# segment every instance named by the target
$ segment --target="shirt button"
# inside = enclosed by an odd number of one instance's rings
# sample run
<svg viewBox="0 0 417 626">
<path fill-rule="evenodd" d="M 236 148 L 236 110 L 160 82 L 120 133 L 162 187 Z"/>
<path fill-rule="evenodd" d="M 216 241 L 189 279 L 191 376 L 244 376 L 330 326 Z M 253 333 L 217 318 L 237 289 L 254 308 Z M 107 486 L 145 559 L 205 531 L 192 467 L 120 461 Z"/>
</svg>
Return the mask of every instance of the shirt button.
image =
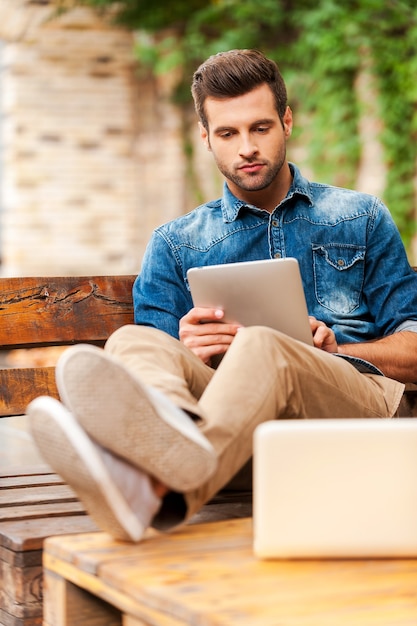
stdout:
<svg viewBox="0 0 417 626">
<path fill-rule="evenodd" d="M 272 226 L 274 227 L 278 227 L 279 226 L 279 222 L 277 220 L 273 220 L 272 222 Z"/>
<path fill-rule="evenodd" d="M 281 256 L 282 256 L 280 252 L 278 252 L 274 254 L 274 258 L 278 258 L 277 259 L 281 258 Z"/>
<path fill-rule="evenodd" d="M 341 267 L 345 265 L 345 263 L 343 259 L 338 259 L 337 263 L 339 267 L 340 266 Z"/>
</svg>

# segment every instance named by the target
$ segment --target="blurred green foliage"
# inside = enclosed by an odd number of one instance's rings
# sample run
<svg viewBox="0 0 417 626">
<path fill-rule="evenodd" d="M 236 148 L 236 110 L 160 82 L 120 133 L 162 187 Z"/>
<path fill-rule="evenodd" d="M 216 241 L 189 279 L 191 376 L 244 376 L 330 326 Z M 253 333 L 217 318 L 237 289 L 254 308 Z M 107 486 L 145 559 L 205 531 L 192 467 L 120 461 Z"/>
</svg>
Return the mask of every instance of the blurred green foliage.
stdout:
<svg viewBox="0 0 417 626">
<path fill-rule="evenodd" d="M 382 124 L 381 138 L 388 175 L 383 199 L 387 202 L 407 244 L 415 231 L 416 197 L 415 185 L 417 157 L 417 15 L 416 0 L 286 0 L 151 0 L 74 0 L 76 4 L 87 4 L 99 10 L 116 9 L 116 21 L 137 32 L 136 51 L 141 63 L 150 66 L 154 72 L 161 74 L 176 67 L 179 76 L 174 96 L 177 102 L 183 104 L 190 102 L 190 80 L 197 65 L 211 54 L 233 48 L 257 48 L 278 62 L 289 89 L 291 106 L 299 113 L 309 113 L 309 160 L 317 178 L 345 186 L 354 186 L 361 150 L 358 132 L 358 122 L 362 105 L 356 87 L 356 79 L 366 66 L 373 73 L 375 88 L 375 102 Z"/>
</svg>

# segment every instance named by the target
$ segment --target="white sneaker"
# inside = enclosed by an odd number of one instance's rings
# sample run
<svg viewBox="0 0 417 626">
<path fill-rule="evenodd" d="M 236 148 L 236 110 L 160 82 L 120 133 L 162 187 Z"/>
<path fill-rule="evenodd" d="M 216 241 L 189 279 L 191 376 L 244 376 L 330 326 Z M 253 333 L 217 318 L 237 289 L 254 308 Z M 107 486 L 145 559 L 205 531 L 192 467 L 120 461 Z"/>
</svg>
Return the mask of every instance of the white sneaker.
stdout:
<svg viewBox="0 0 417 626">
<path fill-rule="evenodd" d="M 125 467 L 125 463 L 94 444 L 68 410 L 57 400 L 46 396 L 32 400 L 27 409 L 32 435 L 44 459 L 74 490 L 99 528 L 116 538 L 135 542 L 139 541 L 160 507 L 161 501 L 153 491 L 149 476 L 135 468 Z"/>
<path fill-rule="evenodd" d="M 101 349 L 88 345 L 78 345 L 67 349 L 59 359 L 56 369 L 57 386 L 62 400 L 92 439 L 105 448 L 154 477 L 172 490 L 182 493 L 193 490 L 206 482 L 216 470 L 217 459 L 213 448 L 190 417 L 161 393 L 144 385 L 124 365 Z"/>
</svg>

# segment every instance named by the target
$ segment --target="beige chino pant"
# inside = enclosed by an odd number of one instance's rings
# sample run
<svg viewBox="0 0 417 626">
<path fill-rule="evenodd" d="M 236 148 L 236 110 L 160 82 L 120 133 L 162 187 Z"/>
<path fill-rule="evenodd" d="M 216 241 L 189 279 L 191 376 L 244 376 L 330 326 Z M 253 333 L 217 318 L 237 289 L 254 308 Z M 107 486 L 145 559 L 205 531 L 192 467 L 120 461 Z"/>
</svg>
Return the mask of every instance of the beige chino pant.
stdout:
<svg viewBox="0 0 417 626">
<path fill-rule="evenodd" d="M 187 519 L 195 513 L 234 477 L 252 456 L 252 440 L 255 427 L 262 422 L 275 419 L 342 418 L 391 417 L 395 415 L 404 390 L 404 385 L 387 377 L 360 373 L 349 363 L 319 349 L 308 346 L 272 329 L 260 326 L 244 328 L 239 331 L 217 369 L 207 366 L 179 341 L 159 330 L 143 326 L 129 325 L 118 329 L 108 340 L 105 349 L 124 363 L 127 368 L 143 382 L 163 392 L 178 406 L 196 416 L 199 427 L 215 449 L 218 459 L 218 470 L 212 478 L 195 491 L 184 494 L 186 509 L 181 515 Z"/>
</svg>

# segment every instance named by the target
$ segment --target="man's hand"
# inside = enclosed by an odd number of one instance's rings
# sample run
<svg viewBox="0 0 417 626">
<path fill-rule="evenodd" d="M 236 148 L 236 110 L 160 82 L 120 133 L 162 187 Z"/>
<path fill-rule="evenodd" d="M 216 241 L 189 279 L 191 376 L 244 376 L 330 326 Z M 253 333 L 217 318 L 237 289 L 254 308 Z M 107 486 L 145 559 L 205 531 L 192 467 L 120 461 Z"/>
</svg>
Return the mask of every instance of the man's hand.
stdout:
<svg viewBox="0 0 417 626">
<path fill-rule="evenodd" d="M 223 354 L 227 351 L 235 336 L 241 326 L 237 324 L 223 322 L 224 312 L 220 309 L 196 307 L 188 312 L 180 321 L 179 328 L 179 334 L 180 340 L 200 358 L 205 363 L 210 365 L 212 357 Z"/>
<path fill-rule="evenodd" d="M 310 325 L 313 336 L 313 340 L 314 346 L 328 352 L 334 353 L 338 353 L 338 345 L 334 333 L 325 323 L 318 320 L 314 316 L 309 316 Z"/>
</svg>

